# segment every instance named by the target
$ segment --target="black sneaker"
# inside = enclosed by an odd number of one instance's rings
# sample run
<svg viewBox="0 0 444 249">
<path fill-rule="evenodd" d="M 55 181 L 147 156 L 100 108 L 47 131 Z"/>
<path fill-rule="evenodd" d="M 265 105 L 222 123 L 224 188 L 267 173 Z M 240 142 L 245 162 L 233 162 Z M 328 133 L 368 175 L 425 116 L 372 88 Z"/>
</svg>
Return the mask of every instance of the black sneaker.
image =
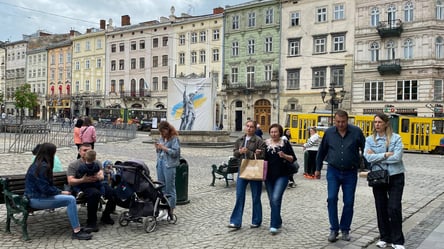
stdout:
<svg viewBox="0 0 444 249">
<path fill-rule="evenodd" d="M 109 217 L 105 216 L 106 217 L 102 216 L 101 221 L 104 225 L 105 224 L 114 225 L 115 222 L 114 221 L 111 217 L 107 216 Z"/>
<path fill-rule="evenodd" d="M 96 232 L 100 231 L 98 230 L 100 229 L 96 226 L 98 225 L 87 225 L 84 229 L 83 227 L 83 231 L 87 233 Z"/>
<path fill-rule="evenodd" d="M 337 240 L 338 232 L 336 231 L 331 231 L 329 236 L 328 237 L 328 241 L 331 242 L 336 242 Z"/>
<path fill-rule="evenodd" d="M 90 240 L 92 237 L 93 236 L 82 229 L 79 232 L 75 233 L 73 231 L 72 235 L 72 239 L 85 240 Z"/>
</svg>

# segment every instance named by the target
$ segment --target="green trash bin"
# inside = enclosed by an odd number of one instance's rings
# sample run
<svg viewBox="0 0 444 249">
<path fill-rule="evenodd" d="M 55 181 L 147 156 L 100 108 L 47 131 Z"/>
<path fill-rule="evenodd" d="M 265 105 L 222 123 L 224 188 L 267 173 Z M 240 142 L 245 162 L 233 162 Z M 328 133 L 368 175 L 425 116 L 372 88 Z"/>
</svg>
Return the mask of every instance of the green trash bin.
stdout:
<svg viewBox="0 0 444 249">
<path fill-rule="evenodd" d="M 187 162 L 184 158 L 180 158 L 180 163 L 178 167 L 176 169 L 176 204 L 178 205 L 182 205 L 187 204 L 191 201 L 188 200 L 188 173 L 189 167 Z"/>
</svg>

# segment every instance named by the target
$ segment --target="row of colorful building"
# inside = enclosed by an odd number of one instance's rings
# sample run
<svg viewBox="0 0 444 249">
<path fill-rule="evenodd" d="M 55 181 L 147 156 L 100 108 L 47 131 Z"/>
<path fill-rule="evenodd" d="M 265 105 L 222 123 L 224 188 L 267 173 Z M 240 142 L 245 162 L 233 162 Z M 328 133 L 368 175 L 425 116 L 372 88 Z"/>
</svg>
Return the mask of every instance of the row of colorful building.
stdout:
<svg viewBox="0 0 444 249">
<path fill-rule="evenodd" d="M 215 8 L 211 14 L 199 16 L 181 15 L 177 17 L 172 6 L 169 16 L 132 25 L 128 15 L 121 16 L 120 27 L 115 26 L 112 20 L 100 20 L 99 28 L 92 28 L 83 33 L 71 30 L 68 34 L 48 34 L 40 32 L 18 41 L 1 43 L 0 55 L 1 61 L 0 84 L 3 95 L 2 111 L 12 114 L 16 112 L 14 104 L 14 90 L 27 82 L 33 91 L 39 94 L 39 106 L 27 113 L 31 116 L 47 120 L 54 115 L 67 116 L 88 115 L 92 109 L 121 108 L 142 112 L 145 118 L 165 118 L 169 109 L 168 92 L 172 79 L 209 78 L 216 92 L 213 111 L 216 126 L 229 130 L 241 130 L 244 122 L 249 118 L 257 120 L 265 130 L 273 122 L 283 123 L 288 112 L 308 112 L 341 108 L 355 114 L 370 114 L 387 109 L 396 113 L 423 116 L 442 114 L 444 69 L 444 0 L 377 0 L 373 1 L 355 0 L 255 0 L 235 5 Z"/>
</svg>

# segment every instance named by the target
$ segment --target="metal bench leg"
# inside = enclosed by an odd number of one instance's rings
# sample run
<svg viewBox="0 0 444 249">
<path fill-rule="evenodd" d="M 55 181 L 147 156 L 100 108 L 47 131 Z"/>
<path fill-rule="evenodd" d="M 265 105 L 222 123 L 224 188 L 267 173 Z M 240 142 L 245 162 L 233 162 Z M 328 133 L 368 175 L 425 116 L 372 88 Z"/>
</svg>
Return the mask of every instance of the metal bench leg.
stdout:
<svg viewBox="0 0 444 249">
<path fill-rule="evenodd" d="M 27 229 L 27 222 L 28 216 L 28 212 L 24 212 L 23 214 L 22 227 L 23 238 L 25 241 L 30 240 Z"/>
</svg>

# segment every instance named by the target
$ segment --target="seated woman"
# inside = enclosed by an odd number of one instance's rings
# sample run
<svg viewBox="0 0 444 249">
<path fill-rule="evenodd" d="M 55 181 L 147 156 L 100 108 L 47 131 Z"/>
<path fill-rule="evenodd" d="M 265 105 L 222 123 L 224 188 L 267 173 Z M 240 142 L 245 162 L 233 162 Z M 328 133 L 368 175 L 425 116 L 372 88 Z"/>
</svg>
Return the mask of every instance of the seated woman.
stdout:
<svg viewBox="0 0 444 249">
<path fill-rule="evenodd" d="M 69 219 L 73 230 L 72 235 L 72 239 L 87 240 L 91 239 L 92 236 L 81 229 L 78 217 L 76 201 L 69 191 L 63 191 L 54 186 L 53 181 L 53 176 L 54 158 L 56 151 L 56 145 L 49 143 L 43 143 L 38 151 L 35 159 L 27 171 L 25 181 L 25 195 L 29 200 L 30 207 L 36 209 L 52 209 L 66 206 Z"/>
</svg>

